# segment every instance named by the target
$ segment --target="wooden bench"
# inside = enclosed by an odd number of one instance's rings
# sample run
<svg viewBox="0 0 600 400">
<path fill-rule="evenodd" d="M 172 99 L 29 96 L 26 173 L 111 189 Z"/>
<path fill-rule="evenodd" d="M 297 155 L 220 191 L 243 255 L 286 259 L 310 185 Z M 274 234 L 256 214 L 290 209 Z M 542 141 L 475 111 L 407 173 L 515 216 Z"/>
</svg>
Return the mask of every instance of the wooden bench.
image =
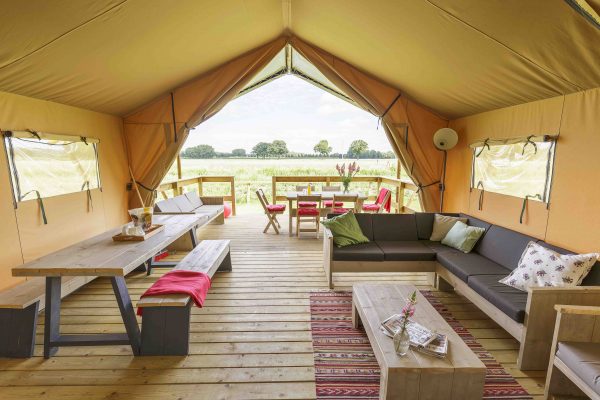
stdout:
<svg viewBox="0 0 600 400">
<path fill-rule="evenodd" d="M 45 309 L 45 278 L 31 278 L 15 286 L 0 292 L 0 357 L 28 358 L 33 356 L 35 341 L 35 335 L 39 311 Z M 94 277 L 73 277 L 64 278 L 61 287 L 61 297 L 65 297 L 87 283 L 94 279 Z"/>
<path fill-rule="evenodd" d="M 192 302 L 190 296 L 181 294 L 150 296 L 141 298 L 137 305 L 143 309 L 141 340 L 141 355 L 187 355 L 189 347 L 190 318 Z M 174 270 L 183 270 L 203 272 L 212 278 L 216 271 L 231 271 L 230 240 L 204 240 L 178 263 Z"/>
</svg>

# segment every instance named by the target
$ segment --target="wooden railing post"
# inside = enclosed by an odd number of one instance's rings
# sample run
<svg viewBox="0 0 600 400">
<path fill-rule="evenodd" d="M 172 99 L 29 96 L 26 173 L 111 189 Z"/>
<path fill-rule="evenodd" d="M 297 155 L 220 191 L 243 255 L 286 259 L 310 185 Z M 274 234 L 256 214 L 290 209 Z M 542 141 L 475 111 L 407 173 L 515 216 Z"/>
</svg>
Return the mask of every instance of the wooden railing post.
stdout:
<svg viewBox="0 0 600 400">
<path fill-rule="evenodd" d="M 203 182 L 202 177 L 198 177 L 197 186 L 198 184 L 198 192 L 199 196 L 203 196 Z"/>
<path fill-rule="evenodd" d="M 277 191 L 276 193 L 277 187 L 277 178 L 278 177 L 274 176 L 272 178 L 272 198 L 273 196 L 272 204 L 277 204 Z"/>
<path fill-rule="evenodd" d="M 235 216 L 236 214 L 236 202 L 235 183 L 235 179 L 236 178 L 232 177 L 230 179 L 230 188 L 232 200 L 231 199 L 232 211 L 232 215 Z"/>
</svg>

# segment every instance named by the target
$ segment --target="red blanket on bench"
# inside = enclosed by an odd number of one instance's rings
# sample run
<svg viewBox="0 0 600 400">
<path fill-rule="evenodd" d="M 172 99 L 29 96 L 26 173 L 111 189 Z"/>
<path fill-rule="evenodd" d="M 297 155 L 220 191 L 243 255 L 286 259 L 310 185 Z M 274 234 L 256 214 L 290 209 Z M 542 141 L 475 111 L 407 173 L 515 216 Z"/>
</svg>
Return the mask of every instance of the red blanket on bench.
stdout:
<svg viewBox="0 0 600 400">
<path fill-rule="evenodd" d="M 196 306 L 201 308 L 211 285 L 211 279 L 207 274 L 200 272 L 181 270 L 174 270 L 165 274 L 148 289 L 144 293 L 141 297 L 152 296 L 157 296 L 171 294 L 185 294 L 190 296 L 193 300 Z M 138 307 L 137 314 L 142 316 L 142 307 Z"/>
</svg>

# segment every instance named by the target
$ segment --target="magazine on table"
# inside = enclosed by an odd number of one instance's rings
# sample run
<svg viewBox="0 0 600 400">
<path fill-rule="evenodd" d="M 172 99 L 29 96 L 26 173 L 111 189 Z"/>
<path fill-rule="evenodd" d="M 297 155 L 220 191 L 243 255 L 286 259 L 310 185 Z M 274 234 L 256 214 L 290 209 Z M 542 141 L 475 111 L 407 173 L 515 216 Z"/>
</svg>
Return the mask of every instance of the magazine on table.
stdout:
<svg viewBox="0 0 600 400">
<path fill-rule="evenodd" d="M 407 329 L 410 339 L 410 345 L 418 351 L 430 355 L 441 358 L 446 357 L 448 346 L 448 341 L 446 335 L 435 332 L 414 321 L 408 320 Z M 382 322 L 380 329 L 386 335 L 392 338 L 397 331 L 400 330 L 403 322 L 403 316 L 399 314 L 394 314 Z"/>
</svg>

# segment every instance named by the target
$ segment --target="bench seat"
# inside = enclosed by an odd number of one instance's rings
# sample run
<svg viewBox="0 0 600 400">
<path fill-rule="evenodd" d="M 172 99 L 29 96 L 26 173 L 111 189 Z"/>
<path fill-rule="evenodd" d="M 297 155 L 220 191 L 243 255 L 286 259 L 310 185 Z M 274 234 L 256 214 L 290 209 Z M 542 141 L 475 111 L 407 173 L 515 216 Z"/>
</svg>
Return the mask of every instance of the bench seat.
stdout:
<svg viewBox="0 0 600 400">
<path fill-rule="evenodd" d="M 384 254 L 385 261 L 434 261 L 436 258 L 436 253 L 424 244 L 419 241 L 376 241 L 377 246 L 381 249 Z"/>
<path fill-rule="evenodd" d="M 508 275 L 511 271 L 492 261 L 476 253 L 470 253 L 466 254 L 456 250 L 452 251 L 446 251 L 440 252 L 437 256 L 438 262 L 452 273 L 465 282 L 467 282 L 472 276 L 485 275 L 501 275 L 504 277 Z"/>
<path fill-rule="evenodd" d="M 189 350 L 189 339 L 191 307 L 193 303 L 190 296 L 185 294 L 170 294 L 157 296 L 145 296 L 138 301 L 137 306 L 143 308 L 141 339 L 141 355 L 187 355 Z M 199 272 L 203 272 L 212 278 L 217 271 L 231 271 L 230 240 L 203 240 L 172 269 Z"/>
<path fill-rule="evenodd" d="M 485 299 L 491 303 L 513 320 L 519 323 L 523 323 L 525 319 L 528 293 L 508 286 L 499 282 L 500 279 L 504 278 L 507 274 L 497 275 L 493 275 L 485 275 L 469 276 L 467 285 Z"/>
<path fill-rule="evenodd" d="M 384 261 L 384 253 L 375 242 L 370 242 L 368 243 L 364 243 L 351 246 L 341 247 L 334 247 L 333 252 L 333 259 L 337 261 Z"/>
</svg>

